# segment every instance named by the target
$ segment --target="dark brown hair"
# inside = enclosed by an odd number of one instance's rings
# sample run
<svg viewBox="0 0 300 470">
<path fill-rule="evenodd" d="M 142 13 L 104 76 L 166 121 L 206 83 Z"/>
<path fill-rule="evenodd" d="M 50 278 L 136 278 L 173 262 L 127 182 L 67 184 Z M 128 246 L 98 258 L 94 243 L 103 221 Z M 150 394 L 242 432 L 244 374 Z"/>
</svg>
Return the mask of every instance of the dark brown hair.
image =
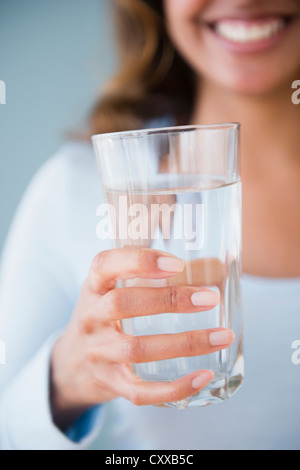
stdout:
<svg viewBox="0 0 300 470">
<path fill-rule="evenodd" d="M 118 63 L 118 69 L 116 75 L 110 80 L 91 114 L 90 123 L 91 133 L 115 132 L 140 128 L 147 120 L 163 116 L 172 116 L 178 126 L 187 123 L 191 112 L 195 91 L 195 82 L 194 73 L 177 52 L 169 39 L 164 17 L 162 0 L 113 0 L 113 11 L 117 43 Z"/>
</svg>

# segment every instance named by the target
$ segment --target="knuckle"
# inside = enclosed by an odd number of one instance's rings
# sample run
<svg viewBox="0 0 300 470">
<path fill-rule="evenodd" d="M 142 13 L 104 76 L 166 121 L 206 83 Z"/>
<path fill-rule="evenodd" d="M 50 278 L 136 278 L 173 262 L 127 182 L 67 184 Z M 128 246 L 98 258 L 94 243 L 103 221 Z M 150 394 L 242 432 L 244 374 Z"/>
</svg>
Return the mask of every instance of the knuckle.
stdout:
<svg viewBox="0 0 300 470">
<path fill-rule="evenodd" d="M 183 344 L 183 348 L 184 354 L 189 355 L 189 356 L 194 354 L 195 350 L 195 340 L 193 332 L 188 332 L 184 334 Z"/>
<path fill-rule="evenodd" d="M 165 289 L 165 302 L 167 310 L 173 311 L 175 310 L 176 311 L 178 307 L 178 291 L 176 287 L 175 286 L 171 286 Z"/>
<path fill-rule="evenodd" d="M 110 318 L 115 319 L 117 315 L 118 316 L 119 316 L 122 310 L 122 294 L 120 289 L 114 289 L 110 291 L 104 296 L 105 310 L 105 315 L 109 317 Z"/>
<path fill-rule="evenodd" d="M 129 393 L 129 397 L 128 397 L 130 402 L 136 406 L 143 406 L 144 403 L 143 402 L 141 395 L 136 387 L 132 387 Z"/>
<path fill-rule="evenodd" d="M 93 333 L 94 331 L 94 322 L 92 318 L 88 316 L 87 317 L 81 318 L 79 321 L 79 326 L 80 332 L 84 334 L 85 335 L 89 335 Z"/>
<path fill-rule="evenodd" d="M 103 391 L 103 387 L 107 387 L 107 383 L 104 377 L 99 375 L 96 373 L 94 373 L 91 377 L 91 383 L 95 388 L 99 389 L 100 387 L 101 391 Z"/>
<path fill-rule="evenodd" d="M 108 262 L 110 257 L 110 250 L 104 250 L 96 255 L 93 261 L 93 263 L 92 265 L 94 270 L 96 270 L 96 271 L 103 268 L 103 266 L 107 265 Z"/>
<path fill-rule="evenodd" d="M 123 347 L 122 356 L 124 359 L 126 363 L 134 363 L 139 362 L 140 355 L 141 351 L 141 345 L 140 340 L 138 337 L 134 336 L 127 336 L 125 340 L 123 342 Z"/>
<path fill-rule="evenodd" d="M 98 357 L 97 353 L 93 350 L 87 350 L 85 353 L 85 359 L 88 364 L 95 364 L 97 363 L 99 358 Z"/>
<path fill-rule="evenodd" d="M 138 250 L 136 256 L 137 269 L 141 271 L 142 271 L 145 269 L 146 259 L 148 252 L 148 250 L 143 248 L 142 248 Z"/>
<path fill-rule="evenodd" d="M 173 384 L 171 389 L 170 392 L 170 402 L 175 402 L 179 400 L 180 398 L 180 390 L 178 385 L 177 384 Z"/>
</svg>

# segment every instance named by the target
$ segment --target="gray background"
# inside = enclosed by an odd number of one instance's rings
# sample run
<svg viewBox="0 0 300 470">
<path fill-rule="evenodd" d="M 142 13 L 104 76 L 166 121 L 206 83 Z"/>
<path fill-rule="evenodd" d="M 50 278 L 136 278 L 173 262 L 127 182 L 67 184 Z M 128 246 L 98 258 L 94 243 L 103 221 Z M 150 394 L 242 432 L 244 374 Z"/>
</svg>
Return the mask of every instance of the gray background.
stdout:
<svg viewBox="0 0 300 470">
<path fill-rule="evenodd" d="M 0 254 L 14 213 L 25 189 L 33 175 L 43 162 L 53 154 L 64 141 L 69 131 L 77 131 L 84 128 L 88 113 L 102 86 L 113 72 L 115 66 L 113 37 L 110 15 L 110 0 L 0 0 L 0 80 L 5 81 L 7 90 L 6 105 L 0 105 Z"/>
</svg>

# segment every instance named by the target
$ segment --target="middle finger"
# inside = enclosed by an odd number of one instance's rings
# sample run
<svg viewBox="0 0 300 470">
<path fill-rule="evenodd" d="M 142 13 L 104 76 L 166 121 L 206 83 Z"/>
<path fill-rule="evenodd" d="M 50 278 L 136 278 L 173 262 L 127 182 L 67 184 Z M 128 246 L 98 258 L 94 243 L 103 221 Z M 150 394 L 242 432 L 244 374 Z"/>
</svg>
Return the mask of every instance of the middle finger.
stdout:
<svg viewBox="0 0 300 470">
<path fill-rule="evenodd" d="M 118 289 L 114 289 L 101 298 L 97 304 L 95 314 L 96 318 L 99 318 L 99 312 L 102 320 L 112 321 L 126 319 L 140 316 L 144 316 L 165 313 L 194 313 L 209 310 L 215 307 L 219 302 L 219 293 L 211 290 L 185 286 L 177 287 L 173 286 L 159 288 L 159 287 L 150 288 L 134 287 Z"/>
</svg>

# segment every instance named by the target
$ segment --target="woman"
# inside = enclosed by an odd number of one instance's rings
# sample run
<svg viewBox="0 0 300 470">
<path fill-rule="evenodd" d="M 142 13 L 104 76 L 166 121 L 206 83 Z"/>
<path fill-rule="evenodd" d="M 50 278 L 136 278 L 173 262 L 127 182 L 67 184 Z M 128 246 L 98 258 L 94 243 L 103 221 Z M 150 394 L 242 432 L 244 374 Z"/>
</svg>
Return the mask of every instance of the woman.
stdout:
<svg viewBox="0 0 300 470">
<path fill-rule="evenodd" d="M 138 315 L 134 292 L 113 289 L 117 279 L 126 279 L 133 275 L 167 277 L 183 270 L 182 260 L 148 250 L 111 250 L 102 242 L 101 247 L 94 239 L 95 204 L 99 204 L 98 179 L 90 144 L 74 144 L 63 149 L 43 168 L 32 184 L 22 204 L 5 251 L 1 297 L 1 334 L 6 343 L 11 366 L 1 370 L 0 444 L 2 448 L 109 449 L 136 448 L 165 449 L 300 449 L 300 434 L 298 426 L 300 373 L 292 358 L 292 346 L 300 336 L 300 141 L 299 136 L 300 108 L 291 103 L 291 83 L 300 76 L 300 3 L 296 0 L 208 0 L 164 1 L 120 0 L 116 1 L 120 52 L 120 72 L 94 110 L 91 121 L 93 133 L 131 129 L 151 124 L 194 124 L 240 121 L 243 129 L 241 150 L 244 194 L 244 218 L 243 249 L 247 382 L 235 397 L 222 406 L 183 412 L 144 406 L 182 399 L 206 387 L 213 377 L 211 371 L 199 371 L 170 384 L 152 384 L 140 382 L 128 368 L 127 363 L 186 356 L 187 348 L 195 355 L 226 348 L 235 340 L 231 331 L 198 332 L 194 335 L 171 336 L 161 349 L 157 336 L 142 342 L 124 335 L 115 324 L 121 317 Z M 152 313 L 163 311 L 165 302 L 172 305 L 168 293 L 155 299 L 145 290 L 143 297 L 145 309 L 151 306 Z M 191 291 L 185 290 L 185 304 L 173 305 L 173 311 L 192 307 Z M 218 300 L 200 297 L 203 310 L 215 306 Z"/>
</svg>

